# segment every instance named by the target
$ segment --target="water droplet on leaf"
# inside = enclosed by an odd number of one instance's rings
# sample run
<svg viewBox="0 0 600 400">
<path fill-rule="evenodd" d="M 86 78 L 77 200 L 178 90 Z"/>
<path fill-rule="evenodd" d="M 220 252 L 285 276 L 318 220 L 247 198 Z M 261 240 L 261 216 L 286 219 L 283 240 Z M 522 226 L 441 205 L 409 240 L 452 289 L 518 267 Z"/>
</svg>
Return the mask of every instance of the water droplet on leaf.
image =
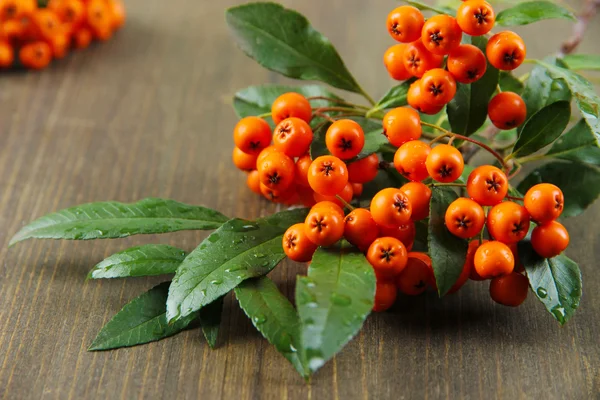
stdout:
<svg viewBox="0 0 600 400">
<path fill-rule="evenodd" d="M 543 299 L 547 297 L 548 294 L 546 289 L 542 287 L 539 287 L 536 291 L 537 295 L 541 298 Z"/>
</svg>

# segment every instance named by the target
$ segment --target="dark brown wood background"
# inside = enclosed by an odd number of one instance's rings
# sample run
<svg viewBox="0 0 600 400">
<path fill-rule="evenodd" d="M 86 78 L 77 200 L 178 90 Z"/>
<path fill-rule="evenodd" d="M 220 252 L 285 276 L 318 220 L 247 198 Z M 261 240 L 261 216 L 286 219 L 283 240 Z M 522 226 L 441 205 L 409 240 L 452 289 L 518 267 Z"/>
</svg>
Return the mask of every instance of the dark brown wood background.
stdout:
<svg viewBox="0 0 600 400">
<path fill-rule="evenodd" d="M 289 364 L 254 330 L 231 296 L 227 298 L 219 348 L 211 352 L 197 331 L 189 331 L 160 342 L 116 351 L 92 353 L 85 351 L 97 332 L 125 303 L 157 283 L 159 279 L 84 281 L 88 270 L 104 257 L 133 245 L 160 242 L 193 249 L 206 234 L 192 232 L 95 242 L 30 241 L 7 250 L 8 239 L 25 223 L 44 214 L 79 203 L 102 200 L 134 201 L 151 195 L 215 207 L 227 215 L 252 218 L 271 213 L 276 208 L 247 191 L 244 174 L 235 170 L 230 161 L 235 116 L 230 106 L 233 92 L 251 84 L 286 81 L 277 75 L 264 70 L 236 49 L 228 35 L 223 16 L 225 7 L 238 1 L 179 0 L 167 1 L 128 0 L 129 19 L 125 28 L 111 41 L 71 56 L 40 73 L 2 73 L 0 82 L 0 399 L 237 398 L 344 399 L 352 398 L 545 399 L 600 399 L 600 275 L 594 252 L 600 249 L 598 224 L 600 203 L 567 223 L 573 241 L 567 253 L 581 264 L 586 285 L 581 307 L 574 319 L 561 328 L 532 296 L 518 309 L 503 308 L 490 301 L 486 284 L 471 283 L 458 294 L 439 301 L 432 295 L 401 300 L 393 312 L 370 317 L 361 333 L 306 385 Z M 383 26 L 387 12 L 398 3 L 392 0 L 296 0 L 283 3 L 306 14 L 317 28 L 333 41 L 360 82 L 375 96 L 380 96 L 390 84 L 380 58 L 391 42 Z M 518 29 L 527 39 L 529 55 L 536 58 L 552 52 L 570 32 L 569 22 L 553 21 Z M 271 275 L 290 296 L 297 273 L 303 273 L 303 267 L 286 262 Z M 579 50 L 597 53 L 600 24 L 596 24 Z"/>
</svg>

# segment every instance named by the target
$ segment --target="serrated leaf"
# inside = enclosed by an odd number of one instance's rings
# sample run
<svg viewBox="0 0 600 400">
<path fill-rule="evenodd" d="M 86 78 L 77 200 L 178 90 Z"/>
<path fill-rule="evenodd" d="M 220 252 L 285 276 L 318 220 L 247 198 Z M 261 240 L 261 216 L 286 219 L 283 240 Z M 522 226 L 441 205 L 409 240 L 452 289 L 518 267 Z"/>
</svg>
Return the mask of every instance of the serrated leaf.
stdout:
<svg viewBox="0 0 600 400">
<path fill-rule="evenodd" d="M 216 348 L 222 315 L 223 309 L 224 295 L 216 300 L 199 310 L 198 315 L 202 332 L 210 348 L 212 349 Z"/>
<path fill-rule="evenodd" d="M 519 256 L 524 266 L 533 292 L 546 308 L 561 325 L 565 324 L 574 314 L 579 305 L 582 293 L 582 281 L 580 269 L 576 263 L 563 254 L 549 259 L 544 259 L 536 254 L 529 241 L 521 241 L 519 245 Z"/>
<path fill-rule="evenodd" d="M 487 117 L 487 109 L 489 101 L 496 90 L 499 78 L 499 71 L 488 62 L 486 71 L 482 78 L 471 84 L 457 84 L 457 91 L 455 97 L 447 104 L 447 113 L 452 132 L 464 135 L 469 135 L 477 131 L 484 123 Z M 484 36 L 478 37 L 471 37 L 470 42 L 479 48 L 485 53 L 487 40 Z"/>
<path fill-rule="evenodd" d="M 345 346 L 360 329 L 373 307 L 376 283 L 374 272 L 364 255 L 345 242 L 327 249 L 320 248 L 316 251 L 308 271 L 308 277 L 298 277 L 296 288 L 296 302 L 301 323 L 301 342 L 306 364 L 311 372 L 315 372 Z"/>
<path fill-rule="evenodd" d="M 152 244 L 133 247 L 115 254 L 105 259 L 94 267 L 87 276 L 91 279 L 150 276 L 166 274 L 174 274 L 181 263 L 187 255 L 186 251 L 167 245 L 159 245 Z"/>
<path fill-rule="evenodd" d="M 526 193 L 528 189 L 536 184 L 543 183 L 551 183 L 559 187 L 563 192 L 565 199 L 564 209 L 561 216 L 564 217 L 572 217 L 580 214 L 600 196 L 600 168 L 589 165 L 572 162 L 551 162 L 535 169 L 517 186 L 518 190 L 522 193 Z"/>
<path fill-rule="evenodd" d="M 520 133 L 517 141 L 514 146 L 512 153 L 513 157 L 529 155 L 541 149 L 550 144 L 560 136 L 567 126 L 570 120 L 571 110 L 569 102 L 565 101 L 558 101 L 543 108 L 528 119 Z"/>
<path fill-rule="evenodd" d="M 545 67 L 541 66 L 534 66 L 527 80 L 526 80 L 524 89 L 522 93 L 522 97 L 526 105 L 527 111 L 527 120 L 544 107 L 558 101 L 570 101 L 572 97 L 571 92 L 564 79 L 555 79 L 549 73 Z M 562 61 L 555 58 L 547 58 L 548 63 L 563 65 Z M 518 132 L 522 131 L 524 124 L 517 128 Z"/>
<path fill-rule="evenodd" d="M 500 71 L 499 76 L 499 85 L 502 91 L 508 91 L 520 94 L 522 93 L 524 88 L 524 84 L 509 71 Z"/>
<path fill-rule="evenodd" d="M 581 113 L 592 132 L 596 137 L 600 139 L 600 97 L 597 95 L 593 86 L 588 80 L 577 74 L 567 69 L 559 67 L 540 60 L 534 60 L 539 64 L 546 68 L 551 76 L 556 79 L 563 79 L 571 90 Z"/>
<path fill-rule="evenodd" d="M 592 54 L 566 54 L 562 59 L 569 69 L 574 70 L 600 70 L 600 55 Z"/>
<path fill-rule="evenodd" d="M 361 89 L 344 64 L 340 56 L 327 38 L 313 28 L 305 17 L 297 12 L 283 7 L 274 3 L 250 3 L 228 9 L 226 13 L 226 21 L 238 45 L 247 55 L 255 60 L 264 67 L 292 78 L 307 80 L 318 80 L 338 88 L 361 93 Z"/>
<path fill-rule="evenodd" d="M 405 0 L 405 2 L 413 6 L 422 11 L 432 11 L 439 14 L 445 14 L 454 15 L 456 14 L 456 10 L 449 7 L 441 6 L 435 6 L 419 1 L 409 0 Z"/>
<path fill-rule="evenodd" d="M 526 25 L 543 20 L 560 18 L 562 19 L 577 20 L 573 13 L 557 4 L 547 1 L 531 1 L 529 2 L 522 2 L 514 6 L 499 12 L 496 18 L 496 24 L 502 26 L 511 26 Z"/>
<path fill-rule="evenodd" d="M 217 211 L 205 207 L 189 205 L 171 200 L 155 198 L 148 198 L 135 203 L 107 202 L 89 203 L 62 210 L 39 218 L 21 229 L 11 240 L 9 246 L 23 240 L 33 238 L 85 240 L 113 238 L 120 238 L 138 234 L 151 234 L 171 232 L 186 230 L 200 230 L 215 229 L 222 225 L 228 218 Z"/>
<path fill-rule="evenodd" d="M 300 323 L 298 315 L 294 307 L 286 297 L 280 292 L 275 284 L 267 276 L 254 279 L 247 280 L 235 288 L 236 296 L 241 307 L 257 329 L 294 367 L 303 377 L 307 377 L 309 373 L 304 366 L 300 357 Z"/>
<path fill-rule="evenodd" d="M 594 136 L 586 122 L 582 119 L 566 133 L 556 140 L 550 149 L 544 156 L 596 165 L 600 166 L 600 146 L 598 142 L 598 138 Z"/>
<path fill-rule="evenodd" d="M 230 220 L 204 240 L 183 262 L 178 269 L 170 288 L 167 303 L 167 317 L 170 322 L 178 320 L 200 309 L 228 292 L 247 279 L 264 275 L 271 271 L 285 256 L 282 246 L 282 236 L 289 226 L 305 220 L 307 209 L 296 209 L 289 211 L 285 211 L 254 221 L 235 219 Z"/>
<path fill-rule="evenodd" d="M 468 245 L 466 241 L 457 237 L 450 233 L 445 224 L 445 214 L 448 207 L 458 197 L 454 191 L 447 188 L 438 187 L 432 189 L 432 195 L 430 203 L 430 214 L 428 234 L 428 246 L 435 278 L 440 297 L 446 294 L 456 282 L 462 271 L 466 257 L 467 247 Z"/>
<path fill-rule="evenodd" d="M 96 337 L 88 350 L 92 351 L 113 349 L 123 347 L 128 347 L 159 340 L 173 335 L 185 329 L 198 314 L 192 314 L 172 324 L 168 324 L 165 316 L 166 308 L 165 304 L 169 288 L 170 282 L 165 282 L 156 286 L 127 304 L 105 325 Z"/>
<path fill-rule="evenodd" d="M 317 85 L 294 86 L 270 84 L 266 85 L 251 86 L 241 90 L 236 93 L 233 100 L 233 106 L 237 116 L 241 118 L 249 116 L 253 116 L 270 113 L 272 103 L 281 95 L 285 93 L 292 92 L 299 93 L 306 97 L 326 97 L 341 100 L 338 96 L 321 86 Z M 310 100 L 312 107 L 328 107 L 338 105 L 337 103 L 324 100 Z M 273 118 L 269 117 L 265 119 L 274 127 L 272 119 Z"/>
<path fill-rule="evenodd" d="M 398 85 L 392 87 L 377 103 L 367 114 L 368 117 L 386 109 L 404 106 L 408 104 L 407 100 L 407 96 L 410 85 L 414 82 L 414 78 L 409 80 L 405 81 Z"/>
</svg>

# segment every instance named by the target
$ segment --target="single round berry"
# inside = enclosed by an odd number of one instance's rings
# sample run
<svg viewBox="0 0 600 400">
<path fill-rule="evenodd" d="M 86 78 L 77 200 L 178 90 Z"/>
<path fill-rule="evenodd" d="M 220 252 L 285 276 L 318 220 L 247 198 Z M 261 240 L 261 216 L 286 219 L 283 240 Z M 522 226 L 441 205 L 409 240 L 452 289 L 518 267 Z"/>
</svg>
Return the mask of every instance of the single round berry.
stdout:
<svg viewBox="0 0 600 400">
<path fill-rule="evenodd" d="M 475 253 L 474 260 L 474 266 L 477 273 L 481 278 L 486 279 L 509 274 L 514 270 L 514 257 L 510 249 L 506 244 L 496 241 L 489 241 L 479 246 Z"/>
<path fill-rule="evenodd" d="M 372 199 L 370 208 L 373 218 L 377 224 L 383 227 L 395 227 L 406 224 L 410 221 L 412 209 L 410 202 L 406 194 L 398 189 L 391 188 L 387 188 L 378 192 Z"/>
<path fill-rule="evenodd" d="M 273 138 L 274 147 L 290 157 L 300 157 L 308 152 L 311 143 L 313 139 L 313 132 L 309 125 L 302 119 L 292 117 L 282 120 L 276 127 L 274 131 Z"/>
<path fill-rule="evenodd" d="M 421 91 L 425 102 L 434 106 L 442 106 L 450 102 L 454 97 L 456 93 L 456 82 L 452 75 L 447 71 L 439 68 L 435 68 L 426 72 L 421 79 Z"/>
<path fill-rule="evenodd" d="M 321 246 L 331 246 L 342 238 L 344 231 L 344 224 L 343 217 L 336 211 L 327 207 L 313 207 L 307 216 L 305 222 L 305 233 L 309 240 L 316 245 Z"/>
<path fill-rule="evenodd" d="M 275 124 L 278 124 L 285 119 L 293 117 L 298 118 L 308 123 L 311 121 L 312 115 L 312 110 L 309 102 L 303 95 L 293 92 L 289 92 L 280 96 L 272 103 L 271 114 Z"/>
<path fill-rule="evenodd" d="M 282 241 L 283 248 L 285 253 L 291 260 L 299 262 L 307 262 L 311 260 L 313 255 L 317 248 L 317 245 L 310 241 L 306 234 L 305 223 L 298 223 L 293 225 L 284 233 Z"/>
<path fill-rule="evenodd" d="M 421 40 L 416 41 L 408 44 L 404 50 L 403 59 L 405 69 L 413 76 L 420 78 L 427 71 L 433 68 L 437 68 L 441 66 L 443 60 L 443 56 L 434 54 L 428 51 Z"/>
<path fill-rule="evenodd" d="M 342 119 L 334 122 L 328 129 L 326 133 L 326 146 L 331 154 L 343 160 L 347 160 L 355 157 L 362 151 L 365 141 L 364 133 L 362 127 L 355 121 L 347 119 Z"/>
<path fill-rule="evenodd" d="M 544 258 L 551 258 L 556 256 L 563 252 L 568 246 L 570 240 L 568 232 L 564 226 L 558 222 L 554 221 L 550 221 L 538 226 L 533 229 L 531 237 L 531 243 L 533 248 L 537 254 Z"/>
<path fill-rule="evenodd" d="M 344 238 L 362 251 L 366 251 L 379 235 L 379 227 L 373 219 L 370 211 L 362 208 L 356 208 L 347 215 L 344 220 Z"/>
<path fill-rule="evenodd" d="M 439 182 L 448 183 L 453 182 L 461 176 L 464 168 L 464 161 L 461 153 L 454 147 L 450 145 L 441 144 L 433 148 L 429 154 L 426 161 L 426 167 L 429 174 L 433 179 Z"/>
<path fill-rule="evenodd" d="M 397 171 L 409 180 L 417 182 L 421 181 L 429 176 L 425 163 L 431 149 L 428 144 L 425 143 L 418 140 L 413 140 L 405 143 L 399 147 L 394 156 L 394 165 Z"/>
<path fill-rule="evenodd" d="M 508 180 L 506 175 L 499 168 L 489 165 L 484 165 L 476 168 L 470 173 L 467 182 L 467 190 L 469 197 L 478 203 L 483 206 L 492 206 L 501 202 L 506 196 L 508 192 Z"/>
<path fill-rule="evenodd" d="M 437 55 L 445 55 L 460 45 L 462 37 L 462 32 L 455 18 L 444 14 L 440 14 L 429 18 L 425 23 L 422 30 L 421 39 L 426 49 L 430 52 Z"/>
<path fill-rule="evenodd" d="M 399 147 L 406 142 L 419 139 L 422 132 L 419 113 L 407 107 L 398 107 L 386 113 L 383 119 L 383 133 L 388 139 L 392 145 Z"/>
<path fill-rule="evenodd" d="M 333 156 L 322 156 L 314 159 L 309 168 L 308 175 L 308 181 L 312 189 L 318 193 L 327 196 L 333 196 L 342 191 L 348 182 L 348 171 L 344 162 L 338 158 Z"/>
<path fill-rule="evenodd" d="M 487 58 L 491 65 L 501 70 L 514 70 L 526 59 L 526 47 L 524 42 L 520 36 L 513 32 L 509 31 L 503 31 L 492 36 L 488 41 L 486 52 Z"/>
<path fill-rule="evenodd" d="M 518 127 L 525 121 L 527 113 L 526 105 L 523 99 L 518 94 L 511 92 L 501 92 L 492 98 L 488 105 L 488 115 L 493 124 L 498 128 L 504 130 L 512 129 Z"/>
<path fill-rule="evenodd" d="M 382 312 L 387 310 L 392 307 L 396 299 L 397 295 L 397 290 L 396 286 L 393 281 L 383 280 L 378 280 L 376 286 L 376 290 L 374 302 L 373 311 L 378 312 Z"/>
<path fill-rule="evenodd" d="M 459 46 L 449 53 L 447 60 L 447 69 L 458 82 L 466 84 L 472 83 L 480 79 L 485 74 L 487 67 L 487 61 L 483 52 L 476 46 L 469 44 L 464 44 Z"/>
<path fill-rule="evenodd" d="M 484 35 L 490 31 L 493 27 L 495 22 L 495 13 L 492 6 L 488 2 L 481 0 L 469 0 L 462 3 L 457 10 L 457 22 L 463 32 L 472 36 L 479 36 Z"/>
<path fill-rule="evenodd" d="M 407 264 L 403 271 L 399 274 L 396 280 L 396 286 L 404 295 L 414 296 L 424 293 L 433 280 L 434 280 L 432 272 L 431 260 L 426 253 L 409 252 L 408 257 Z"/>
<path fill-rule="evenodd" d="M 485 221 L 485 214 L 481 206 L 472 200 L 465 198 L 458 198 L 449 205 L 445 214 L 445 223 L 448 230 L 454 235 L 464 239 L 470 238 L 476 236 L 480 232 L 484 225 Z"/>
<path fill-rule="evenodd" d="M 261 183 L 267 187 L 273 190 L 282 192 L 286 189 L 291 186 L 294 181 L 295 167 L 294 161 L 286 155 L 280 152 L 272 152 L 272 153 L 263 158 L 261 162 L 257 164 L 257 169 L 259 173 Z"/>
<path fill-rule="evenodd" d="M 390 237 L 382 237 L 374 240 L 369 247 L 367 253 L 366 258 L 373 267 L 376 275 L 380 279 L 390 279 L 395 277 L 402 272 L 406 265 L 408 258 L 405 246 L 397 239 Z"/>
<path fill-rule="evenodd" d="M 429 216 L 430 208 L 430 201 L 432 193 L 430 188 L 426 185 L 420 182 L 410 182 L 400 187 L 400 190 L 406 194 L 412 207 L 411 219 L 414 221 L 425 219 Z"/>
<path fill-rule="evenodd" d="M 526 300 L 529 288 L 529 283 L 527 277 L 516 272 L 511 273 L 503 276 L 496 277 L 491 280 L 489 289 L 491 298 L 497 303 L 507 306 L 516 307 L 523 303 Z"/>
<path fill-rule="evenodd" d="M 406 68 L 404 64 L 404 52 L 406 48 L 406 44 L 397 44 L 390 47 L 384 54 L 384 64 L 391 78 L 398 80 L 406 80 L 412 77 L 412 75 Z"/>
<path fill-rule="evenodd" d="M 497 204 L 488 212 L 487 221 L 487 228 L 492 237 L 498 241 L 508 244 L 516 243 L 525 238 L 528 232 L 530 224 L 530 216 L 526 209 L 522 206 L 513 202 L 508 201 Z"/>
<path fill-rule="evenodd" d="M 366 157 L 348 164 L 347 167 L 348 171 L 349 181 L 353 183 L 359 183 L 364 184 L 372 181 L 377 175 L 379 171 L 379 160 L 377 154 L 372 154 Z"/>
<path fill-rule="evenodd" d="M 429 115 L 434 115 L 440 112 L 445 106 L 434 106 L 426 102 L 421 87 L 421 81 L 422 80 L 418 79 L 410 85 L 407 95 L 407 101 L 410 106 L 416 110 L 422 113 Z"/>
<path fill-rule="evenodd" d="M 248 154 L 242 151 L 238 148 L 234 147 L 232 154 L 233 164 L 239 169 L 243 171 L 251 171 L 256 169 L 256 162 L 258 155 L 256 154 Z"/>
<path fill-rule="evenodd" d="M 561 214 L 564 208 L 564 196 L 560 188 L 552 184 L 542 183 L 531 187 L 526 193 L 524 197 L 524 205 L 533 220 L 539 224 L 543 224 L 557 219 Z"/>
<path fill-rule="evenodd" d="M 242 151 L 249 154 L 256 154 L 260 153 L 262 149 L 266 148 L 271 143 L 271 128 L 265 120 L 261 118 L 251 116 L 241 119 L 235 126 L 233 134 L 235 146 L 239 148 Z"/>
<path fill-rule="evenodd" d="M 406 43 L 415 41 L 420 37 L 422 28 L 425 20 L 423 15 L 416 7 L 410 6 L 401 6 L 391 11 L 388 15 L 386 25 L 387 25 L 387 29 L 392 38 L 393 38 L 399 42 Z"/>
</svg>

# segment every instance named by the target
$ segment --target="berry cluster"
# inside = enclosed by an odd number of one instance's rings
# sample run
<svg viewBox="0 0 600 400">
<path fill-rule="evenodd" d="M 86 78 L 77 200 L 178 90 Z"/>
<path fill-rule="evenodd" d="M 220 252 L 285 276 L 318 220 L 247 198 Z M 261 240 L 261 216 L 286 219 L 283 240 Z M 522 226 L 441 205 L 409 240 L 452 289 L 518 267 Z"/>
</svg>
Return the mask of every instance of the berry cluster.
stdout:
<svg viewBox="0 0 600 400">
<path fill-rule="evenodd" d="M 494 26 L 495 14 L 491 5 L 483 0 L 467 0 L 462 3 L 457 12 L 456 18 L 446 15 L 437 15 L 425 20 L 423 15 L 417 8 L 410 6 L 402 6 L 395 9 L 387 16 L 387 28 L 390 35 L 401 44 L 394 45 L 385 52 L 384 63 L 391 77 L 397 80 L 406 80 L 414 77 L 419 78 L 410 86 L 407 97 L 408 103 L 418 111 L 427 114 L 437 114 L 456 95 L 457 83 L 470 84 L 482 78 L 486 71 L 488 61 L 496 69 L 510 71 L 518 67 L 525 60 L 526 50 L 524 42 L 516 33 L 509 31 L 500 32 L 489 37 L 485 53 L 473 44 L 461 44 L 463 32 L 471 36 L 479 36 L 487 34 Z M 526 105 L 518 94 L 511 92 L 501 92 L 489 101 L 488 112 L 491 121 L 498 129 L 512 129 L 522 124 L 526 118 Z M 446 69 L 442 68 L 445 56 Z"/>
<path fill-rule="evenodd" d="M 511 70 L 520 65 L 526 55 L 522 39 L 512 32 L 502 32 L 491 37 L 487 47 L 487 58 L 477 46 L 461 44 L 462 34 L 485 35 L 494 25 L 494 10 L 484 0 L 467 0 L 460 6 L 456 19 L 446 15 L 434 16 L 426 21 L 418 9 L 410 6 L 399 7 L 390 13 L 387 20 L 388 31 L 396 40 L 409 43 L 394 46 L 385 53 L 385 64 L 392 77 L 399 79 L 420 78 L 411 85 L 408 94 L 409 107 L 395 107 L 382 116 L 383 133 L 395 150 L 393 164 L 381 161 L 376 153 L 358 158 L 365 144 L 365 135 L 360 124 L 339 114 L 323 115 L 323 108 L 311 108 L 310 99 L 296 93 L 284 93 L 273 102 L 270 115 L 277 126 L 273 130 L 264 118 L 252 116 L 241 119 L 234 129 L 233 161 L 238 168 L 248 172 L 247 183 L 251 190 L 274 202 L 311 207 L 305 222 L 291 226 L 283 236 L 283 248 L 289 259 L 308 263 L 319 246 L 328 247 L 344 239 L 362 251 L 374 269 L 377 281 L 374 311 L 384 311 L 393 305 L 398 291 L 408 295 L 418 295 L 430 287 L 437 290 L 431 259 L 426 253 L 411 252 L 415 239 L 415 222 L 429 217 L 432 192 L 438 186 L 459 186 L 469 195 L 453 201 L 446 210 L 445 226 L 453 235 L 470 241 L 461 275 L 448 293 L 457 292 L 468 280 L 491 280 L 490 293 L 493 301 L 510 306 L 519 306 L 527 297 L 528 281 L 518 257 L 517 244 L 528 234 L 531 220 L 537 224 L 531 235 L 532 247 L 541 256 L 547 258 L 560 254 L 568 245 L 569 237 L 565 228 L 555 220 L 562 213 L 564 198 L 559 188 L 548 183 L 533 186 L 522 199 L 509 196 L 509 168 L 500 156 L 484 144 L 422 121 L 419 113 L 437 113 L 455 96 L 457 81 L 463 84 L 473 83 L 483 76 L 488 62 L 498 69 Z M 489 118 L 499 129 L 511 129 L 525 122 L 526 110 L 523 100 L 515 93 L 501 92 L 490 100 L 488 110 Z M 380 168 L 393 168 L 410 182 L 399 188 L 384 188 L 374 195 L 368 208 L 355 208 L 349 204 L 362 193 L 362 185 L 374 180 Z M 491 165 L 480 165 L 469 174 L 466 183 L 456 182 L 463 175 L 465 164 L 462 154 L 452 143 L 456 139 L 471 141 L 491 152 L 500 162 L 504 170 Z M 314 138 L 310 123 L 316 117 L 329 119 L 331 123 L 325 134 L 325 144 L 330 154 L 313 158 L 308 153 Z M 422 141 L 424 124 L 445 132 L 429 141 Z M 485 226 L 490 240 L 483 240 Z M 446 69 L 440 68 L 446 54 Z"/>
<path fill-rule="evenodd" d="M 59 59 L 64 57 L 70 48 L 81 49 L 87 48 L 94 39 L 105 41 L 109 39 L 115 31 L 123 25 L 125 20 L 125 10 L 121 0 L 49 0 L 44 8 L 38 8 L 37 0 L 0 0 L 0 68 L 8 68 L 19 64 L 26 68 L 37 69 L 42 69 L 49 65 L 53 58 Z"/>
</svg>

